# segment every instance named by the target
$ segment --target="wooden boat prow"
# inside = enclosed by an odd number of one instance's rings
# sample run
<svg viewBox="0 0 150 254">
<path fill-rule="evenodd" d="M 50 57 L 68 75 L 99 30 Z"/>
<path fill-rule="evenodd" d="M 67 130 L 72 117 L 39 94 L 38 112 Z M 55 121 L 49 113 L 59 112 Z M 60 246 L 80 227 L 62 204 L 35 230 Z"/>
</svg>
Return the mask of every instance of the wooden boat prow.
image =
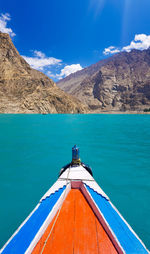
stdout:
<svg viewBox="0 0 150 254">
<path fill-rule="evenodd" d="M 3 247 L 0 253 L 36 253 L 54 253 L 65 254 L 70 253 L 74 254 L 103 253 L 136 253 L 143 254 L 149 252 L 143 243 L 114 206 L 107 196 L 93 178 L 91 169 L 80 161 L 77 146 L 73 148 L 73 161 L 60 171 L 60 175 L 58 179 L 42 198 L 39 203 L 32 212 Z"/>
</svg>

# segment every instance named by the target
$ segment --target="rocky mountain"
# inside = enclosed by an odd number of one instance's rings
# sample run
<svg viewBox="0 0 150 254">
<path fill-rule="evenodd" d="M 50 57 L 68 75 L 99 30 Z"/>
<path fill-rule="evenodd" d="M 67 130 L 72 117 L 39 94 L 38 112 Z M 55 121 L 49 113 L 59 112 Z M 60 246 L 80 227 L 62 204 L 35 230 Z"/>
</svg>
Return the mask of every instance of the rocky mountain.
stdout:
<svg viewBox="0 0 150 254">
<path fill-rule="evenodd" d="M 122 52 L 117 54 L 107 59 L 101 61 L 71 75 L 61 80 L 56 84 L 65 91 L 75 96 L 87 105 L 88 105 L 93 112 L 112 111 L 142 111 L 146 108 L 150 108 L 150 49 L 142 51 L 134 50 L 128 53 Z"/>
<path fill-rule="evenodd" d="M 2 33 L 0 31 L 0 113 L 84 113 L 88 111 L 88 108 L 75 98 L 67 94 L 59 88 L 58 88 L 54 82 L 42 73 L 38 71 L 31 68 L 27 63 L 19 54 L 12 42 L 8 34 Z"/>
</svg>

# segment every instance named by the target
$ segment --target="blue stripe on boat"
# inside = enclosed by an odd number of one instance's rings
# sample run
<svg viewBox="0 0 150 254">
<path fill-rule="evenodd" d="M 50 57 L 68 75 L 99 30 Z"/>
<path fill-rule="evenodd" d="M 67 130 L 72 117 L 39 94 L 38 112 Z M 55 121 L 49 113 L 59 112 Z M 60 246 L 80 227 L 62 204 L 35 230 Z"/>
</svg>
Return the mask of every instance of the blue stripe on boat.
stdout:
<svg viewBox="0 0 150 254">
<path fill-rule="evenodd" d="M 103 197 L 88 186 L 86 185 L 87 190 L 88 190 L 99 209 L 102 213 L 107 222 L 112 230 L 116 236 L 116 237 L 120 243 L 120 244 L 123 248 L 126 254 L 136 253 L 144 254 L 149 252 L 144 248 L 144 247 L 142 244 L 129 228 L 125 222 L 124 222 L 120 216 L 107 199 Z"/>
<path fill-rule="evenodd" d="M 19 231 L 12 239 L 5 248 L 2 253 L 4 253 L 11 254 L 9 253 L 16 254 L 22 254 L 26 251 L 33 239 L 44 222 L 49 214 L 53 207 L 56 203 L 64 190 L 66 187 L 67 186 L 62 186 L 64 187 L 59 189 L 59 190 L 52 194 L 44 200 L 43 200 L 39 206 L 24 225 L 22 227 Z"/>
</svg>

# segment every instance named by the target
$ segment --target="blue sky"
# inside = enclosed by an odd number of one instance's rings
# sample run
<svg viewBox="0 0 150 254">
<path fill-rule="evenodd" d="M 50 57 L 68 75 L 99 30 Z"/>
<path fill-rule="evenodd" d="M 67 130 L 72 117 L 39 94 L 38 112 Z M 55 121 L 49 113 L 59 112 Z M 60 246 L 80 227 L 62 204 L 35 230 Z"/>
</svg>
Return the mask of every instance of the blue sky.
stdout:
<svg viewBox="0 0 150 254">
<path fill-rule="evenodd" d="M 129 51 L 133 48 L 142 49 L 148 48 L 150 44 L 150 0 L 42 0 L 12 0 L 1 0 L 0 7 L 0 31 L 7 32 L 11 35 L 12 39 L 20 54 L 24 56 L 31 66 L 42 71 L 51 77 L 56 81 L 64 77 L 72 72 L 76 71 L 100 60 L 114 53 L 124 50 Z"/>
</svg>

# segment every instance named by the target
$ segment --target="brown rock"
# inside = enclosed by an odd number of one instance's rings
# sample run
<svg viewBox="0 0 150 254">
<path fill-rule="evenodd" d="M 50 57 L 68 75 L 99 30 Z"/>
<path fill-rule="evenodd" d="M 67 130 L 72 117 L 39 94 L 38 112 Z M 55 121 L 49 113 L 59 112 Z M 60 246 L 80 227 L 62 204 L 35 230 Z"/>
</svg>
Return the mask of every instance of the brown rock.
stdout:
<svg viewBox="0 0 150 254">
<path fill-rule="evenodd" d="M 124 52 L 117 54 L 105 60 L 98 62 L 98 63 L 69 76 L 66 78 L 58 82 L 57 85 L 67 92 L 74 95 L 89 106 L 93 112 L 112 111 L 143 111 L 144 108 L 150 108 L 150 49 L 142 51 L 134 50 L 128 53 Z"/>
<path fill-rule="evenodd" d="M 84 113 L 88 111 L 88 107 L 83 104 L 75 98 L 67 94 L 59 88 L 58 88 L 54 82 L 45 75 L 38 71 L 31 68 L 27 63 L 19 54 L 12 42 L 8 34 L 0 33 L 0 113 Z"/>
</svg>

